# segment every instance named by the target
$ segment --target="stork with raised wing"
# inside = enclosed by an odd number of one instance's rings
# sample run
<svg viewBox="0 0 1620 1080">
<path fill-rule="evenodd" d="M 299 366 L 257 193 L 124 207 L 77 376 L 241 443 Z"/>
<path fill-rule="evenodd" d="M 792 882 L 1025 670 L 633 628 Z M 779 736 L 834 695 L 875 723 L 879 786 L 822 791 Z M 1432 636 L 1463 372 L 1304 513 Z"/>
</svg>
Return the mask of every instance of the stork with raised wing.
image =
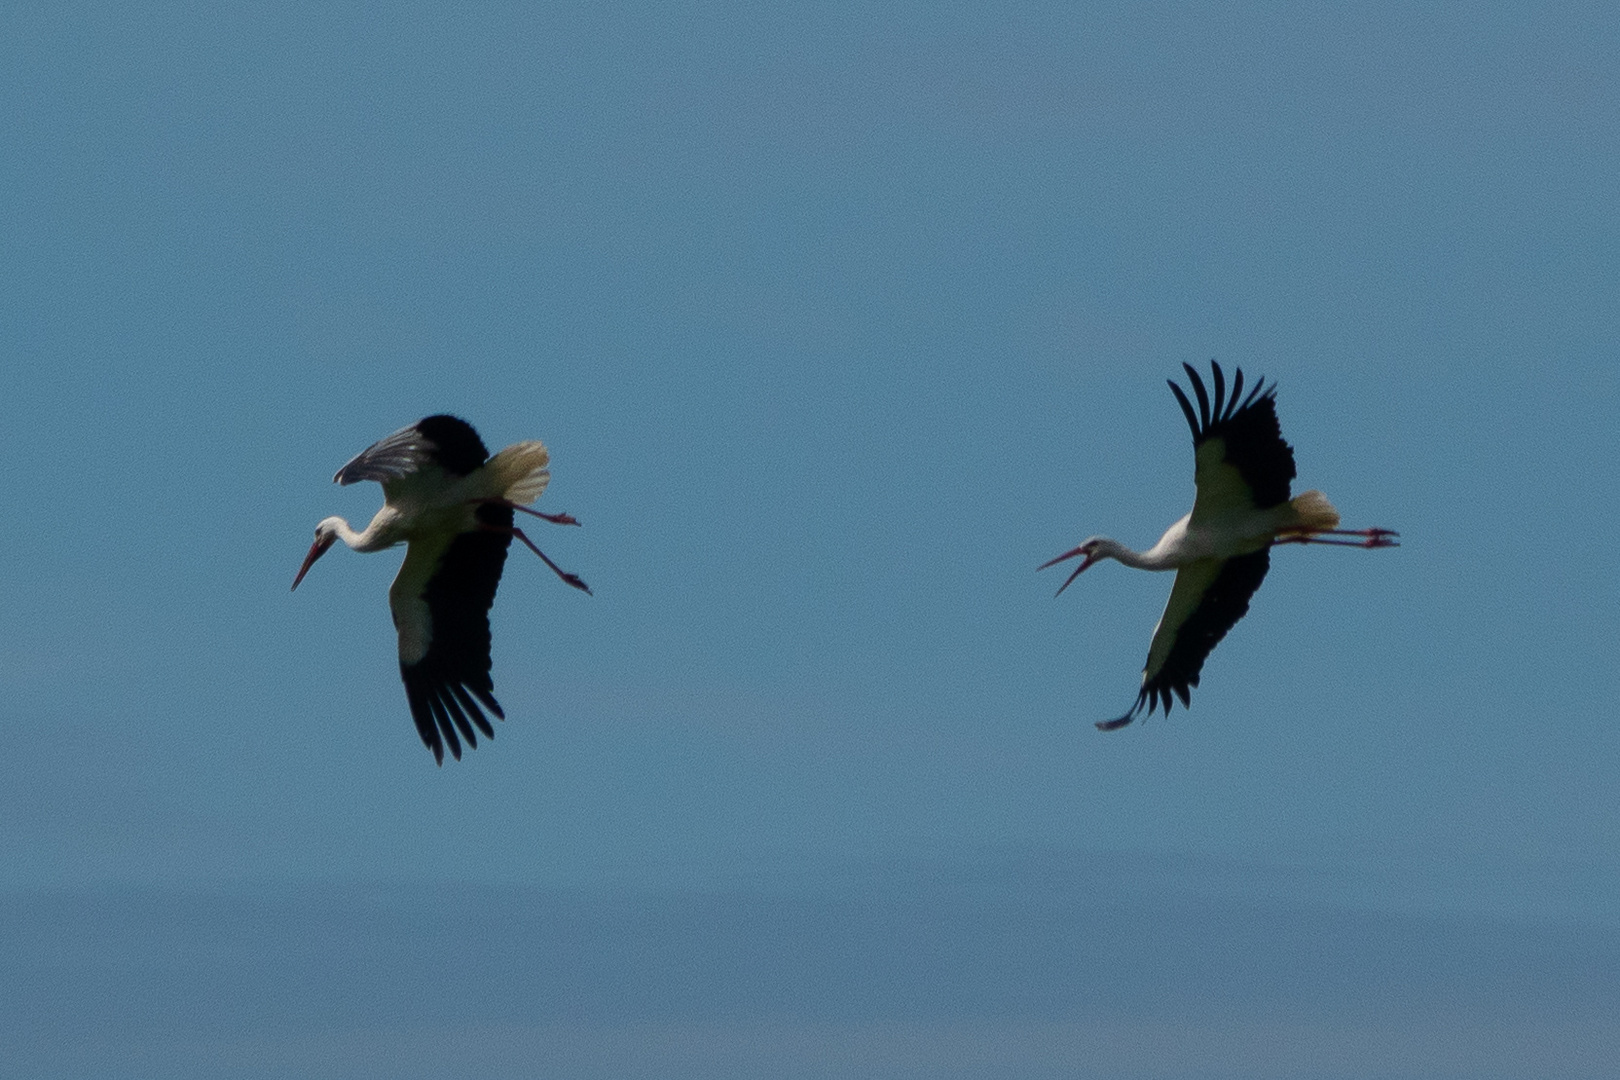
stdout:
<svg viewBox="0 0 1620 1080">
<path fill-rule="evenodd" d="M 489 739 L 495 734 L 484 710 L 504 721 L 504 713 L 493 695 L 489 615 L 512 538 L 517 537 L 566 583 L 589 594 L 589 588 L 578 576 L 562 570 L 513 524 L 515 510 L 558 524 L 579 525 L 569 514 L 546 514 L 524 506 L 538 498 L 549 482 L 549 453 L 540 441 L 518 442 L 491 456 L 471 424 L 450 415 L 434 415 L 384 438 L 340 468 L 333 479 L 342 486 L 370 479 L 381 483 L 386 501 L 365 530 L 356 533 L 342 517 L 327 517 L 317 525 L 314 541 L 291 587 L 295 590 L 313 564 L 339 539 L 356 551 L 371 552 L 406 543 L 406 555 L 388 595 L 398 639 L 400 670 L 416 729 L 441 766 L 446 746 L 459 761 L 462 741 L 476 748 L 475 728 Z"/>
<path fill-rule="evenodd" d="M 1250 599 L 1268 573 L 1271 547 L 1284 544 L 1320 544 L 1373 549 L 1397 546 L 1395 532 L 1385 529 L 1341 530 L 1339 514 L 1319 490 L 1290 498 L 1290 482 L 1297 476 L 1292 449 L 1282 437 L 1275 409 L 1275 385 L 1268 388 L 1262 378 L 1244 398 L 1242 369 L 1236 369 L 1229 397 L 1221 367 L 1213 362 L 1214 403 L 1196 369 L 1183 363 L 1198 403 L 1197 412 L 1179 384 L 1168 382 L 1191 428 L 1195 450 L 1195 502 L 1192 511 L 1171 526 L 1151 549 L 1139 553 L 1108 537 L 1096 536 L 1037 568 L 1043 569 L 1076 557 L 1084 558 L 1057 591 L 1060 595 L 1081 572 L 1105 558 L 1145 570 L 1177 571 L 1168 604 L 1154 633 L 1136 702 L 1124 716 L 1095 725 L 1102 730 L 1117 730 L 1160 707 L 1168 716 L 1174 697 L 1190 707 L 1190 688 L 1199 685 L 1201 668 L 1212 649 L 1248 610 Z"/>
</svg>

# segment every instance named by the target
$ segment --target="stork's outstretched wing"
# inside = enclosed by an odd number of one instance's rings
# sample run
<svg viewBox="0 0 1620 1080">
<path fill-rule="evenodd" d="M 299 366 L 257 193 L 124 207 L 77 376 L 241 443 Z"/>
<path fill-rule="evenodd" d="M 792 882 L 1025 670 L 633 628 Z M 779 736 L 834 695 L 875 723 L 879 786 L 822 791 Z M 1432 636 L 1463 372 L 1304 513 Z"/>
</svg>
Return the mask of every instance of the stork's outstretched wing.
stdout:
<svg viewBox="0 0 1620 1080">
<path fill-rule="evenodd" d="M 1247 508 L 1265 509 L 1288 501 L 1296 470 L 1292 449 L 1282 436 L 1275 409 L 1275 386 L 1267 387 L 1262 378 L 1243 399 L 1243 372 L 1236 369 L 1229 399 L 1226 395 L 1224 374 L 1218 363 L 1211 363 L 1215 390 L 1213 404 L 1196 369 L 1184 364 L 1198 403 L 1196 412 L 1184 391 L 1173 381 L 1168 382 L 1192 430 L 1195 448 L 1195 479 L 1197 494 L 1190 524 L 1195 527 L 1235 510 Z"/>
<path fill-rule="evenodd" d="M 1184 707 L 1190 706 L 1190 688 L 1198 686 L 1204 660 L 1237 621 L 1247 613 L 1250 600 L 1269 570 L 1270 549 L 1221 560 L 1201 560 L 1178 569 L 1171 595 L 1153 638 L 1138 698 L 1129 712 L 1120 718 L 1096 724 L 1101 730 L 1114 730 L 1130 723 L 1145 709 L 1147 716 L 1159 707 L 1168 715 L 1174 697 L 1179 697 Z"/>
<path fill-rule="evenodd" d="M 453 416 L 441 414 L 429 417 L 393 433 L 369 447 L 343 466 L 334 476 L 334 481 L 342 485 L 371 480 L 386 484 L 413 474 L 430 465 L 435 465 L 455 476 L 465 476 L 482 465 L 488 456 L 487 448 L 470 424 Z"/>
<path fill-rule="evenodd" d="M 477 520 L 495 531 L 468 531 L 453 536 L 413 540 L 390 592 L 390 604 L 399 637 L 400 669 L 412 715 L 421 738 L 442 764 L 446 744 L 455 759 L 462 757 L 458 733 L 472 748 L 477 746 L 474 728 L 493 739 L 493 729 L 479 704 L 502 720 L 505 714 L 493 695 L 490 627 L 488 619 L 512 538 L 513 510 L 504 506 L 488 504 L 477 507 Z"/>
</svg>

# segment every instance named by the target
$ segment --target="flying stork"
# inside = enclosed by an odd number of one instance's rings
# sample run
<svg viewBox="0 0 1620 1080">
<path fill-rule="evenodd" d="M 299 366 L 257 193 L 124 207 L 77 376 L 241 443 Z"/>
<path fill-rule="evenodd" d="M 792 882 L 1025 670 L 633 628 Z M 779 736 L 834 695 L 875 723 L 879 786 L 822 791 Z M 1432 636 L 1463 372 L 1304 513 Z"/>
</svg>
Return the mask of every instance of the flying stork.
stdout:
<svg viewBox="0 0 1620 1080">
<path fill-rule="evenodd" d="M 1195 453 L 1195 502 L 1192 511 L 1171 526 L 1151 549 L 1139 553 L 1112 539 L 1097 535 L 1037 568 L 1043 569 L 1082 555 L 1084 559 L 1057 590 L 1060 595 L 1087 567 L 1109 558 L 1138 569 L 1177 571 L 1170 598 L 1153 636 L 1136 702 L 1123 717 L 1096 723 L 1100 731 L 1116 730 L 1160 706 L 1168 716 L 1174 696 L 1190 707 L 1190 688 L 1198 685 L 1205 658 L 1248 609 L 1250 600 L 1268 572 L 1271 547 L 1284 544 L 1322 544 L 1373 549 L 1397 546 L 1394 532 L 1386 529 L 1340 530 L 1340 516 L 1321 491 L 1311 490 L 1290 499 L 1290 481 L 1297 476 L 1292 449 L 1282 437 L 1275 409 L 1275 388 L 1261 380 L 1243 397 L 1243 372 L 1237 368 L 1229 397 L 1221 367 L 1213 362 L 1214 404 L 1195 368 L 1183 363 L 1199 406 L 1197 412 L 1177 382 L 1168 381 L 1192 431 Z"/>
<path fill-rule="evenodd" d="M 549 481 L 548 451 L 540 441 L 517 442 L 491 457 L 472 425 L 451 415 L 433 415 L 385 437 L 344 465 L 333 478 L 341 486 L 371 479 L 382 484 L 385 502 L 365 530 L 356 533 L 341 516 L 327 517 L 316 526 L 315 538 L 291 587 L 295 590 L 313 564 L 340 538 L 355 551 L 373 552 L 406 542 L 406 556 L 391 587 L 389 601 L 398 636 L 400 671 L 419 736 L 442 766 L 445 744 L 458 761 L 462 753 L 459 737 L 476 748 L 475 728 L 492 740 L 494 732 L 484 710 L 504 720 L 504 713 L 493 695 L 489 615 L 512 537 L 522 540 L 569 586 L 590 593 L 580 577 L 562 570 L 513 524 L 515 509 L 563 526 L 580 524 L 568 514 L 546 514 L 525 506 L 540 496 Z"/>
</svg>

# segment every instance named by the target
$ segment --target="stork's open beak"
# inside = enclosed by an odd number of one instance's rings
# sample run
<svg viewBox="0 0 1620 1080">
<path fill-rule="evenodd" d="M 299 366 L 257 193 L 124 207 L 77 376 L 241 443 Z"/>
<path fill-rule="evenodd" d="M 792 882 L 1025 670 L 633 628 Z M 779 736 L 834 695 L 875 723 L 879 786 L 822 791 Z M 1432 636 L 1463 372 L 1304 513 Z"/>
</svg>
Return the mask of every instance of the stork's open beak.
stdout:
<svg viewBox="0 0 1620 1080">
<path fill-rule="evenodd" d="M 1059 588 L 1054 596 L 1059 595 L 1084 571 L 1098 560 L 1096 554 L 1086 553 L 1084 544 L 1056 557 L 1041 565 L 1037 570 L 1042 570 L 1075 557 L 1085 555 L 1084 559 Z"/>
<path fill-rule="evenodd" d="M 335 535 L 318 538 L 310 548 L 290 589 L 295 590 L 313 564 L 331 547 L 335 540 Z"/>
</svg>

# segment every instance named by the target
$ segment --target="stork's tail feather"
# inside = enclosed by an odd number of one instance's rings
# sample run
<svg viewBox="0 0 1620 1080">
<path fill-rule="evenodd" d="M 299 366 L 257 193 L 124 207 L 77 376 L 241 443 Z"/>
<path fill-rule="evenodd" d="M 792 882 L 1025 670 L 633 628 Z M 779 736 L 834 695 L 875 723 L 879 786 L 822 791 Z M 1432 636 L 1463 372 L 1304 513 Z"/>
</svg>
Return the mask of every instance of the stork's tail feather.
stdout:
<svg viewBox="0 0 1620 1080">
<path fill-rule="evenodd" d="M 1340 515 L 1320 490 L 1310 490 L 1292 499 L 1290 504 L 1298 518 L 1298 525 L 1310 529 L 1335 529 L 1340 523 Z"/>
<path fill-rule="evenodd" d="M 489 459 L 486 465 L 494 482 L 492 486 L 501 497 L 520 505 L 531 503 L 541 495 L 549 481 L 549 452 L 540 441 L 525 441 L 508 446 Z"/>
</svg>

